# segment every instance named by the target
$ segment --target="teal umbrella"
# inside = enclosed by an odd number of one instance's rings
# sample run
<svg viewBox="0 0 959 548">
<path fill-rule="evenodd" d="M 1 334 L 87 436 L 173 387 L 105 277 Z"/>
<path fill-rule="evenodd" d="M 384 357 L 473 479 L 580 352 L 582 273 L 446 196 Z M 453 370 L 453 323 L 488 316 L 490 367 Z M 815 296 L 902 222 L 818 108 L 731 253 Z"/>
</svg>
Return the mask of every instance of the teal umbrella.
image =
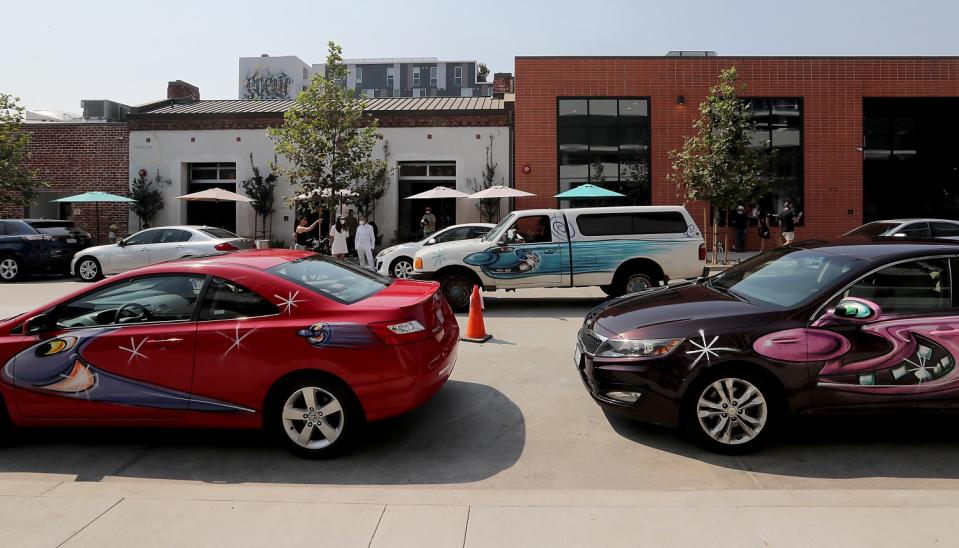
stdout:
<svg viewBox="0 0 959 548">
<path fill-rule="evenodd" d="M 590 184 L 584 184 L 561 193 L 554 196 L 557 198 L 564 199 L 593 199 L 613 197 L 625 197 L 623 194 Z"/>
<path fill-rule="evenodd" d="M 135 200 L 129 198 L 100 191 L 92 191 L 81 194 L 52 200 L 52 202 L 65 203 L 96 203 L 96 231 L 97 245 L 100 245 L 99 218 L 100 220 L 98 205 L 101 202 L 114 203 L 125 203 L 134 202 Z"/>
</svg>

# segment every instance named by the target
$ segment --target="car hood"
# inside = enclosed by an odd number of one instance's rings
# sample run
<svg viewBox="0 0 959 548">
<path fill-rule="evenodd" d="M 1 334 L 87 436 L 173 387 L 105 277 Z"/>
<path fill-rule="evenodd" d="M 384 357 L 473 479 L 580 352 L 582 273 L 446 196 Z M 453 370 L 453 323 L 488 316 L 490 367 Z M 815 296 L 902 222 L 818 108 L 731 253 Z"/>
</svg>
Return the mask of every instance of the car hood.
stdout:
<svg viewBox="0 0 959 548">
<path fill-rule="evenodd" d="M 85 248 L 77 253 L 78 258 L 82 254 L 99 255 L 109 252 L 113 248 L 119 247 L 115 244 L 108 244 L 104 245 L 89 247 Z"/>
<path fill-rule="evenodd" d="M 713 333 L 739 330 L 746 326 L 766 322 L 775 311 L 767 305 L 758 305 L 700 283 L 689 282 L 668 287 L 654 289 L 614 299 L 594 309 L 587 315 L 586 324 L 598 333 L 606 337 L 639 338 L 670 338 L 695 336 L 701 330 Z"/>
<path fill-rule="evenodd" d="M 485 250 L 484 246 L 479 245 L 480 238 L 474 238 L 472 239 L 460 240 L 440 243 L 425 247 L 418 252 L 416 256 L 426 256 L 432 252 L 438 250 L 451 253 L 466 252 L 471 252 L 481 248 Z M 495 245 L 490 242 L 482 242 L 490 247 Z"/>
</svg>

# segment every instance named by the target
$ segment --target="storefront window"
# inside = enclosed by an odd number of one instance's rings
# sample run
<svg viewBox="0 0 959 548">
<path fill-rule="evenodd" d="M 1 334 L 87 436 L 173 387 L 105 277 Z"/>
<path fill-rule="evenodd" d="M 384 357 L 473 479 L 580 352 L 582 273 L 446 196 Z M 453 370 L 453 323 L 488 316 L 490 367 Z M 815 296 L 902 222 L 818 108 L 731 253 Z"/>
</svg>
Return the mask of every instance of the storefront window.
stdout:
<svg viewBox="0 0 959 548">
<path fill-rule="evenodd" d="M 760 201 L 758 205 L 762 212 L 775 214 L 782 210 L 783 203 L 790 199 L 799 211 L 803 211 L 803 165 L 802 142 L 802 100 L 797 98 L 751 98 L 746 100 L 756 122 L 756 130 L 752 137 L 752 145 L 767 152 L 766 175 L 771 178 L 770 190 Z"/>
<path fill-rule="evenodd" d="M 645 98 L 560 98 L 557 104 L 557 142 L 559 162 L 559 193 L 588 182 L 624 194 L 625 198 L 577 203 L 564 202 L 562 206 L 613 205 L 647 205 L 651 203 L 649 159 L 650 130 L 649 119 L 649 100 Z"/>
</svg>

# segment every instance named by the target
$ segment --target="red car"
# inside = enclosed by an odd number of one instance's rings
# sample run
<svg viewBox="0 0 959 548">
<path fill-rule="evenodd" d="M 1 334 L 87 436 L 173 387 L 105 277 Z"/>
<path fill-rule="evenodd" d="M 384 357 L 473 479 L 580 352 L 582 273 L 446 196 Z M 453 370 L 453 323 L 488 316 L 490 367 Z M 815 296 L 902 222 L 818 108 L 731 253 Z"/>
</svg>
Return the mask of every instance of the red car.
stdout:
<svg viewBox="0 0 959 548">
<path fill-rule="evenodd" d="M 405 413 L 428 399 L 447 381 L 455 362 L 459 329 L 437 283 L 389 279 L 322 256 L 299 251 L 263 250 L 218 255 L 166 263 L 115 276 L 22 316 L 0 321 L 0 392 L 10 425 L 28 427 L 56 425 L 264 428 L 275 432 L 297 454 L 322 458 L 341 452 L 356 438 L 364 423 Z"/>
</svg>

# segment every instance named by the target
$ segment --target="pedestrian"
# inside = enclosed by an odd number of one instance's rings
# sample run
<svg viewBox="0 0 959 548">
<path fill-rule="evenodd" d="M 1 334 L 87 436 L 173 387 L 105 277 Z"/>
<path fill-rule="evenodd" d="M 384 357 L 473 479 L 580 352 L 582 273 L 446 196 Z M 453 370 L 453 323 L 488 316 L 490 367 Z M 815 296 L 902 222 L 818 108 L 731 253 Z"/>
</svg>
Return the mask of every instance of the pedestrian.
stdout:
<svg viewBox="0 0 959 548">
<path fill-rule="evenodd" d="M 770 231 L 768 223 L 766 214 L 762 213 L 758 215 L 758 219 L 759 223 L 758 232 L 761 243 L 761 247 L 760 252 L 764 251 L 765 242 L 770 239 Z"/>
<path fill-rule="evenodd" d="M 310 237 L 309 233 L 315 229 L 319 222 L 318 220 L 311 224 L 308 224 L 308 220 L 305 216 L 300 218 L 298 226 L 295 229 L 293 234 L 294 242 L 293 248 L 296 250 L 306 250 Z"/>
<path fill-rule="evenodd" d="M 349 233 L 345 223 L 345 218 L 341 216 L 337 218 L 335 225 L 330 229 L 330 236 L 332 240 L 331 253 L 334 258 L 341 259 L 345 259 L 349 251 L 349 247 L 347 243 Z"/>
<path fill-rule="evenodd" d="M 345 220 L 345 225 L 348 231 L 348 252 L 351 256 L 355 250 L 354 240 L 355 241 L 358 224 L 358 220 L 352 207 L 349 211 Z"/>
<path fill-rule="evenodd" d="M 738 252 L 742 252 L 744 248 L 744 243 L 746 235 L 746 231 L 748 226 L 748 219 L 743 205 L 738 205 L 731 217 L 730 223 L 735 230 L 735 243 L 733 250 Z"/>
<path fill-rule="evenodd" d="M 423 233 L 423 237 L 426 238 L 433 234 L 436 230 L 436 217 L 431 213 L 431 209 L 428 205 L 424 210 L 424 214 L 421 219 L 420 223 Z"/>
<path fill-rule="evenodd" d="M 354 243 L 361 267 L 371 270 L 375 270 L 375 265 L 373 257 L 373 249 L 375 246 L 375 232 L 373 227 L 368 223 L 366 215 L 360 215 Z"/>
<path fill-rule="evenodd" d="M 786 200 L 783 205 L 783 208 L 779 215 L 782 239 L 784 245 L 790 244 L 795 238 L 795 225 L 802 217 L 802 212 L 796 214 L 790 201 Z"/>
</svg>

